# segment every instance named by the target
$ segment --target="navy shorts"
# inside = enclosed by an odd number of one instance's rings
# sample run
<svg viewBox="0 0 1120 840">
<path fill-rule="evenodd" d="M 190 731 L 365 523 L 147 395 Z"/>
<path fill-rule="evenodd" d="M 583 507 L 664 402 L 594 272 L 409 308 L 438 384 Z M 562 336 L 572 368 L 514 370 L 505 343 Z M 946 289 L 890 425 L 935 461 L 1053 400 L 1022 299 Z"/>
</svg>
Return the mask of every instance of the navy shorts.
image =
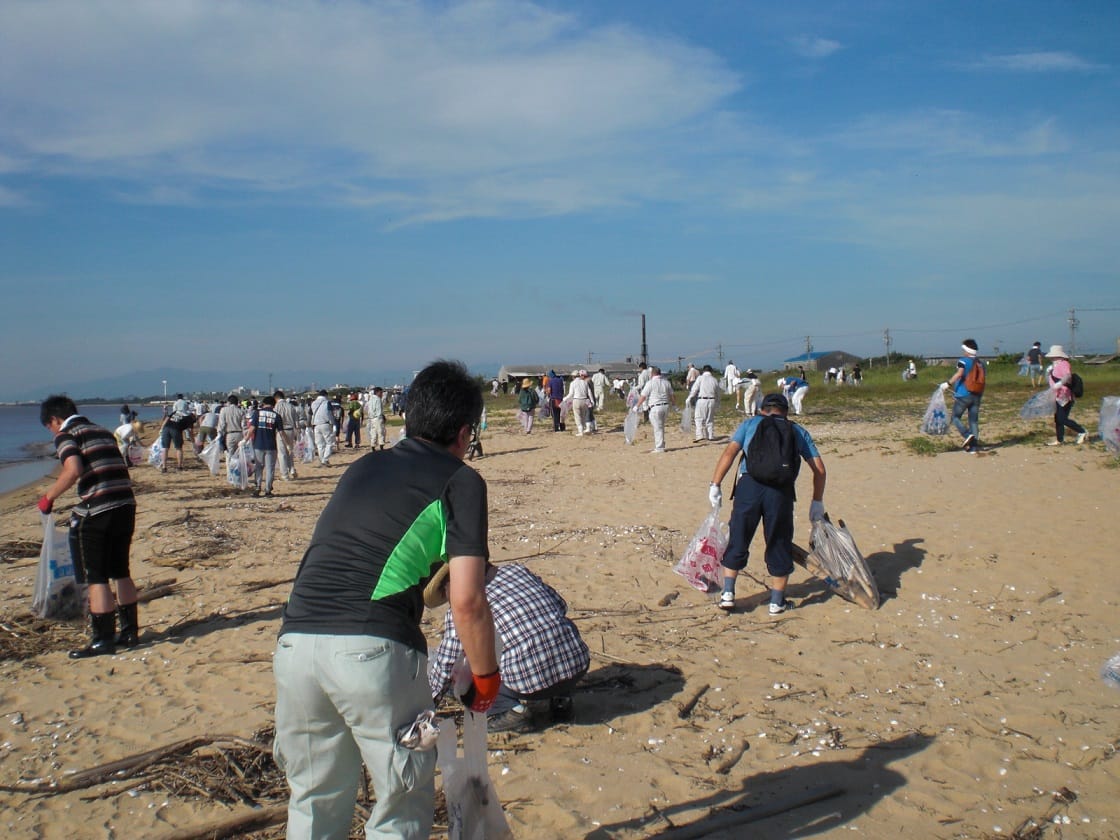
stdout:
<svg viewBox="0 0 1120 840">
<path fill-rule="evenodd" d="M 79 584 L 105 584 L 110 581 L 130 577 L 129 562 L 130 547 L 135 525 L 135 505 L 126 505 L 91 516 L 72 515 L 70 522 L 69 541 L 76 579 Z"/>
<path fill-rule="evenodd" d="M 792 492 L 761 484 L 745 473 L 737 482 L 729 526 L 729 539 L 722 563 L 725 568 L 740 572 L 747 565 L 750 545 L 761 521 L 766 545 L 765 560 L 769 575 L 776 577 L 788 576 L 793 570 L 794 496 Z"/>
</svg>

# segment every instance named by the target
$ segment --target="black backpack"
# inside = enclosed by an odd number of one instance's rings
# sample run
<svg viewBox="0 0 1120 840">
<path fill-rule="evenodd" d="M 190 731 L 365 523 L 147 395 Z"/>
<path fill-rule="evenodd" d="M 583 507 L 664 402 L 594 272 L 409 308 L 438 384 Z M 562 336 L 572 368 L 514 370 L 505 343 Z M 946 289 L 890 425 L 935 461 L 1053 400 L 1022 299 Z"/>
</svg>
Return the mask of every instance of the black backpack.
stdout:
<svg viewBox="0 0 1120 840">
<path fill-rule="evenodd" d="M 1076 373 L 1071 373 L 1069 385 L 1070 390 L 1074 398 L 1082 398 L 1084 394 L 1084 383 L 1081 377 Z"/>
<path fill-rule="evenodd" d="M 793 490 L 800 469 L 801 461 L 794 424 L 786 418 L 774 415 L 763 415 L 747 447 L 745 458 L 747 472 L 755 481 L 768 486 Z"/>
</svg>

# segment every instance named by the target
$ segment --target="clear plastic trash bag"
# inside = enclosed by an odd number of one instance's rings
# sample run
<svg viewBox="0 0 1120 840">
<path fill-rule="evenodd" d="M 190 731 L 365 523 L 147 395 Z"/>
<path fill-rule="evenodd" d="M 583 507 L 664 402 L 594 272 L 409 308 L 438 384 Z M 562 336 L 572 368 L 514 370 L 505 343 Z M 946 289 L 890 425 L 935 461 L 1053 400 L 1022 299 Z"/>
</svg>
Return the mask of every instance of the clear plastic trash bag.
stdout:
<svg viewBox="0 0 1120 840">
<path fill-rule="evenodd" d="M 86 609 L 86 586 L 77 582 L 70 551 L 68 529 L 55 527 L 53 517 L 41 513 L 44 535 L 39 565 L 37 570 L 31 608 L 33 614 L 45 619 L 63 620 L 81 617 Z"/>
<path fill-rule="evenodd" d="M 719 508 L 713 506 L 710 512 L 700 526 L 680 559 L 672 570 L 686 579 L 690 585 L 702 592 L 721 587 L 723 576 L 721 562 L 727 546 L 727 536 L 719 521 Z"/>
<path fill-rule="evenodd" d="M 1101 440 L 1105 445 L 1107 449 L 1115 454 L 1120 454 L 1120 397 L 1107 396 L 1102 399 L 1099 422 L 1099 435 Z"/>
<path fill-rule="evenodd" d="M 922 420 L 921 432 L 932 435 L 943 435 L 947 433 L 949 428 L 949 419 L 947 407 L 942 390 L 938 387 L 934 391 Z"/>
<path fill-rule="evenodd" d="M 1056 406 L 1056 396 L 1054 390 L 1046 389 L 1032 396 L 1023 406 L 1020 411 L 1020 418 L 1025 419 L 1033 419 L 1052 416 L 1055 412 Z"/>
</svg>

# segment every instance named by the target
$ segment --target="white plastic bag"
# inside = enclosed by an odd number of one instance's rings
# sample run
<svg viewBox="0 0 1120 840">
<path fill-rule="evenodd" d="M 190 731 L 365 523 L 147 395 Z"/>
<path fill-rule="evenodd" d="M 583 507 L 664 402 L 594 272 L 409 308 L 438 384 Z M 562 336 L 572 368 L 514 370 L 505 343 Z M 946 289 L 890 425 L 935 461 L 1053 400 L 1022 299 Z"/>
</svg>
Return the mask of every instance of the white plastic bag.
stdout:
<svg viewBox="0 0 1120 840">
<path fill-rule="evenodd" d="M 876 610 L 881 603 L 876 581 L 842 519 L 835 526 L 827 516 L 812 523 L 810 543 L 812 550 L 806 559 L 806 568 L 840 596 L 867 609 Z"/>
<path fill-rule="evenodd" d="M 234 452 L 229 453 L 227 460 L 227 478 L 228 482 L 239 489 L 243 490 L 247 488 L 250 474 L 250 466 L 253 460 L 252 456 L 247 453 L 246 441 L 241 441 Z"/>
<path fill-rule="evenodd" d="M 148 463 L 153 466 L 159 468 L 163 468 L 166 457 L 166 452 L 160 439 L 156 439 L 153 443 L 149 451 Z"/>
<path fill-rule="evenodd" d="M 37 571 L 31 609 L 34 614 L 42 618 L 64 620 L 82 616 L 86 608 L 86 586 L 77 583 L 74 566 L 70 552 L 68 531 L 64 528 L 55 528 L 52 516 L 41 514 L 44 531 L 44 537 L 39 566 Z"/>
<path fill-rule="evenodd" d="M 637 432 L 639 420 L 639 415 L 638 411 L 631 409 L 626 416 L 623 427 L 625 440 L 627 444 L 633 444 Z"/>
<path fill-rule="evenodd" d="M 1020 417 L 1024 419 L 1033 419 L 1052 416 L 1055 412 L 1056 406 L 1056 393 L 1049 388 L 1036 394 L 1027 401 L 1020 411 Z"/>
<path fill-rule="evenodd" d="M 490 779 L 487 764 L 487 721 L 485 713 L 476 713 L 466 709 L 463 716 L 463 752 L 459 754 L 454 720 L 440 720 L 437 747 L 437 765 L 440 769 L 447 808 L 449 840 L 512 840 L 513 836 L 509 828 L 497 794 Z M 471 681 L 470 670 L 464 657 L 460 656 L 451 673 L 455 694 L 461 696 Z M 500 637 L 496 640 L 500 662 Z"/>
<path fill-rule="evenodd" d="M 218 438 L 214 438 L 208 442 L 202 450 L 200 454 L 201 459 L 207 466 L 213 476 L 218 476 L 221 464 L 221 451 Z"/>
<path fill-rule="evenodd" d="M 144 454 L 143 447 L 138 443 L 133 441 L 128 444 L 126 451 L 126 461 L 129 466 L 136 466 L 142 463 L 144 459 Z"/>
<path fill-rule="evenodd" d="M 1120 454 L 1120 397 L 1107 396 L 1102 399 L 1099 422 L 1099 435 L 1101 440 L 1105 445 L 1107 449 L 1115 454 Z"/>
<path fill-rule="evenodd" d="M 721 561 L 727 546 L 727 537 L 719 521 L 719 508 L 713 507 L 690 542 L 684 554 L 672 570 L 686 579 L 690 585 L 702 592 L 708 592 L 713 586 L 717 588 L 721 586 L 723 577 Z"/>
<path fill-rule="evenodd" d="M 297 453 L 300 460 L 304 463 L 309 463 L 313 461 L 315 456 L 315 449 L 314 434 L 311 428 L 306 428 L 302 430 L 299 441 L 297 445 Z"/>
<path fill-rule="evenodd" d="M 943 393 L 939 387 L 934 390 L 926 410 L 921 427 L 922 432 L 932 435 L 943 435 L 948 432 L 949 424 L 947 407 Z"/>
<path fill-rule="evenodd" d="M 681 431 L 687 435 L 693 433 L 694 417 L 694 410 L 691 403 L 686 402 L 684 409 L 681 412 L 680 427 Z"/>
</svg>

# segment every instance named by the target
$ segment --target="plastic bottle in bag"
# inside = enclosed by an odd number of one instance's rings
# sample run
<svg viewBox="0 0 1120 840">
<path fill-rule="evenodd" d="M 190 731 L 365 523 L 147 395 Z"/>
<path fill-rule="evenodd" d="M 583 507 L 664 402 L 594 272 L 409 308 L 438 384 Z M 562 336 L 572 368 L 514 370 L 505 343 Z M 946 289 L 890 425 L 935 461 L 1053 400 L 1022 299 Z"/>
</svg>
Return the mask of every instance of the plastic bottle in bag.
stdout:
<svg viewBox="0 0 1120 840">
<path fill-rule="evenodd" d="M 1118 653 L 1104 663 L 1101 669 L 1101 677 L 1105 684 L 1114 689 L 1120 689 L 1120 653 Z"/>
</svg>

